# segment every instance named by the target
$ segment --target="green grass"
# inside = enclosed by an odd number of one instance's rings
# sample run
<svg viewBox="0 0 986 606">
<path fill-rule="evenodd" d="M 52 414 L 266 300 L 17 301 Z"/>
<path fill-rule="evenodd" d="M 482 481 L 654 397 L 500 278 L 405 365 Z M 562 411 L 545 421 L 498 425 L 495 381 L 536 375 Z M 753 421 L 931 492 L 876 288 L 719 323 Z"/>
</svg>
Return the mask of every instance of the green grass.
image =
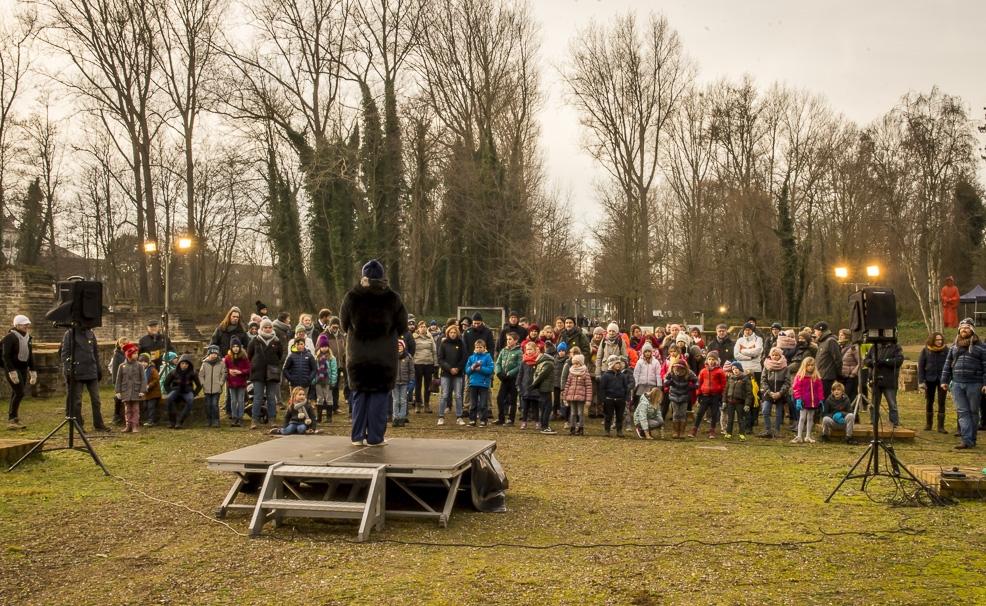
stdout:
<svg viewBox="0 0 986 606">
<path fill-rule="evenodd" d="M 498 455 L 510 477 L 507 514 L 483 514 L 457 509 L 446 530 L 428 522 L 392 521 L 374 539 L 479 545 L 500 542 L 530 545 L 642 542 L 667 546 L 528 549 L 519 547 L 441 547 L 385 543 L 353 544 L 354 526 L 292 522 L 254 541 L 234 533 L 246 531 L 246 516 L 232 513 L 229 528 L 183 508 L 210 514 L 224 496 L 231 478 L 205 469 L 207 456 L 267 439 L 247 430 L 198 428 L 182 432 L 158 429 L 94 440 L 108 468 L 150 496 L 182 504 L 180 508 L 142 496 L 118 479 L 104 477 L 84 453 L 52 453 L 0 478 L 0 604 L 347 604 L 357 601 L 384 604 L 941 604 L 986 602 L 986 502 L 968 502 L 942 509 L 895 508 L 869 501 L 853 484 L 828 505 L 822 501 L 863 449 L 838 443 L 797 446 L 784 441 L 643 441 L 600 437 L 600 424 L 593 419 L 588 437 L 543 436 L 511 429 L 436 428 L 433 418 L 412 415 L 412 426 L 388 435 L 459 438 L 480 436 L 498 441 Z M 986 465 L 984 452 L 953 452 L 954 437 L 922 433 L 914 444 L 897 444 L 898 453 L 907 463 Z M 29 436 L 41 436 L 59 421 L 60 402 L 36 399 L 23 405 Z M 903 397 L 903 420 L 909 427 L 922 423 L 921 405 L 914 394 Z M 348 431 L 337 419 L 329 433 Z"/>
</svg>

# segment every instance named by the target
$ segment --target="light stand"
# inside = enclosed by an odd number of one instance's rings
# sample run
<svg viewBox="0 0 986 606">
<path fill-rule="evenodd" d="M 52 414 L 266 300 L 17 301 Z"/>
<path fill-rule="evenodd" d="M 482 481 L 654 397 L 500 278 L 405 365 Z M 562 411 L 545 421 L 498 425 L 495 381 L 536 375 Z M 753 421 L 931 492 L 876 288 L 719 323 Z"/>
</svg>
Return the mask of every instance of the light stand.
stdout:
<svg viewBox="0 0 986 606">
<path fill-rule="evenodd" d="M 111 475 L 108 471 L 91 444 L 76 416 L 73 401 L 76 391 L 79 387 L 75 379 L 74 353 L 76 346 L 75 332 L 79 324 L 73 323 L 70 327 L 69 372 L 66 382 L 65 417 L 63 421 L 29 451 L 8 468 L 8 472 L 12 471 L 37 451 L 41 450 L 48 440 L 66 425 L 68 426 L 68 446 L 50 448 L 46 451 L 69 450 L 87 451 L 97 465 L 101 468 L 105 475 Z M 83 447 L 75 445 L 74 435 L 77 431 L 85 446 Z"/>
<path fill-rule="evenodd" d="M 861 490 L 865 492 L 867 485 L 872 478 L 883 476 L 890 478 L 901 488 L 904 481 L 917 484 L 917 493 L 924 493 L 933 505 L 948 505 L 948 501 L 914 475 L 897 456 L 892 445 L 887 445 L 881 440 L 879 422 L 880 424 L 879 403 L 875 403 L 871 413 L 873 437 L 868 447 L 825 500 L 827 504 L 848 480 L 862 479 Z M 868 403 L 861 383 L 854 405 L 854 418 L 858 418 L 861 403 Z M 867 384 L 871 392 L 875 387 L 875 367 L 867 372 Z M 890 468 L 880 466 L 881 455 L 886 455 Z M 861 353 L 861 343 L 856 343 L 857 351 L 860 355 L 860 364 L 862 372 L 863 361 Z M 857 473 L 857 469 L 865 458 L 867 462 L 865 470 Z"/>
</svg>

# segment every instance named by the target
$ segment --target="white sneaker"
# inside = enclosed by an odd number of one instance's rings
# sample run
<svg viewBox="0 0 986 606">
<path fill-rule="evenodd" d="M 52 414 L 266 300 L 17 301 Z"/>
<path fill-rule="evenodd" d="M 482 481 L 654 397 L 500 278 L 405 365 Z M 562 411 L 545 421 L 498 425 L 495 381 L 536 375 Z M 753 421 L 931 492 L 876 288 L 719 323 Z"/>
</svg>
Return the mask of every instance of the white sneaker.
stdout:
<svg viewBox="0 0 986 606">
<path fill-rule="evenodd" d="M 809 436 L 810 437 L 805 438 L 805 442 L 808 443 L 812 444 L 816 442 L 814 439 Z"/>
<path fill-rule="evenodd" d="M 364 441 L 352 441 L 351 444 L 355 447 L 361 447 L 366 445 Z"/>
<path fill-rule="evenodd" d="M 445 424 L 445 418 L 443 417 L 439 417 L 437 423 L 437 425 L 441 426 Z"/>
<path fill-rule="evenodd" d="M 803 443 L 803 439 L 800 437 L 794 437 L 796 438 L 792 439 L 790 443 Z"/>
<path fill-rule="evenodd" d="M 456 424 L 462 426 L 466 424 L 464 420 L 460 417 L 458 417 L 456 421 Z"/>
</svg>

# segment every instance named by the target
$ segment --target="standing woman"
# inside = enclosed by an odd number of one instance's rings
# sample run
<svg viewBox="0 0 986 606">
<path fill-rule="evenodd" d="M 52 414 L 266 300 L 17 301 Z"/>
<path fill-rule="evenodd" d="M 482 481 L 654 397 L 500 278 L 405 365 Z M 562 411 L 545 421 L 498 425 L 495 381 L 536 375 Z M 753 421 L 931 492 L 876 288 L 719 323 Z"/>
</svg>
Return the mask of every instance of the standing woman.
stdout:
<svg viewBox="0 0 986 606">
<path fill-rule="evenodd" d="M 17 314 L 13 321 L 13 326 L 0 342 L 2 350 L 2 361 L 8 383 L 11 389 L 11 394 L 8 409 L 8 430 L 21 430 L 26 428 L 19 420 L 19 406 L 25 395 L 27 384 L 34 385 L 37 379 L 33 354 L 33 343 L 30 335 L 31 323 L 27 316 Z"/>
<path fill-rule="evenodd" d="M 373 258 L 362 267 L 360 282 L 346 293 L 340 311 L 342 328 L 346 335 L 347 364 L 346 373 L 351 395 L 352 422 L 351 439 L 354 446 L 382 446 L 386 444 L 385 436 L 391 392 L 396 385 L 398 370 L 398 340 L 407 329 L 408 313 L 399 294 L 390 288 L 382 264 Z"/>
<path fill-rule="evenodd" d="M 437 347 L 425 321 L 419 321 L 414 336 L 415 347 L 413 356 L 415 372 L 415 384 L 414 405 L 416 414 L 422 411 L 427 414 L 431 413 L 430 404 L 431 389 L 434 371 L 437 360 Z"/>
<path fill-rule="evenodd" d="M 252 421 L 250 429 L 257 429 L 257 425 L 261 418 L 261 412 L 266 402 L 268 424 L 276 415 L 276 397 L 279 387 L 284 352 L 280 340 L 274 332 L 273 324 L 270 320 L 265 318 L 261 323 L 259 333 L 249 344 L 247 352 L 251 362 L 250 379 L 254 386 L 253 394 Z"/>
<path fill-rule="evenodd" d="M 935 332 L 930 336 L 920 354 L 918 364 L 918 385 L 920 390 L 924 392 L 926 403 L 926 420 L 925 431 L 931 431 L 934 414 L 934 405 L 937 396 L 937 432 L 942 433 L 948 433 L 945 427 L 945 407 L 946 391 L 940 389 L 942 372 L 948 352 L 945 346 L 945 336 L 939 332 Z"/>
<path fill-rule="evenodd" d="M 250 342 L 247 332 L 242 322 L 242 313 L 238 307 L 232 306 L 227 312 L 213 334 L 209 344 L 219 348 L 219 354 L 222 359 L 231 349 L 231 344 L 234 339 L 238 340 L 241 344 Z M 227 417 L 234 419 L 231 408 L 230 392 L 227 390 L 224 407 Z"/>
</svg>

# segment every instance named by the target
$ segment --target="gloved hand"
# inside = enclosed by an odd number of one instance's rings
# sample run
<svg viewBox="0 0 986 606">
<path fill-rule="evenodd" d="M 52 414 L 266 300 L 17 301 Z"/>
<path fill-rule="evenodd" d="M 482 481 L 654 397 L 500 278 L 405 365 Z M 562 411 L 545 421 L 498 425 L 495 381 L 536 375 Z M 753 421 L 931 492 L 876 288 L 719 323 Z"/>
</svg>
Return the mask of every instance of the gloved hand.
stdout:
<svg viewBox="0 0 986 606">
<path fill-rule="evenodd" d="M 797 399 L 796 402 L 796 409 L 799 411 L 803 409 L 803 403 L 802 399 Z"/>
<path fill-rule="evenodd" d="M 746 405 L 748 406 L 744 406 L 743 410 L 745 411 L 743 412 L 749 412 L 750 410 L 750 406 Z"/>
<path fill-rule="evenodd" d="M 9 373 L 8 371 L 8 376 L 11 383 L 16 385 L 20 383 L 20 381 L 19 374 L 15 371 L 10 371 Z"/>
<path fill-rule="evenodd" d="M 29 384 L 34 386 L 37 382 L 37 372 L 33 370 L 28 371 L 28 376 Z"/>
</svg>

